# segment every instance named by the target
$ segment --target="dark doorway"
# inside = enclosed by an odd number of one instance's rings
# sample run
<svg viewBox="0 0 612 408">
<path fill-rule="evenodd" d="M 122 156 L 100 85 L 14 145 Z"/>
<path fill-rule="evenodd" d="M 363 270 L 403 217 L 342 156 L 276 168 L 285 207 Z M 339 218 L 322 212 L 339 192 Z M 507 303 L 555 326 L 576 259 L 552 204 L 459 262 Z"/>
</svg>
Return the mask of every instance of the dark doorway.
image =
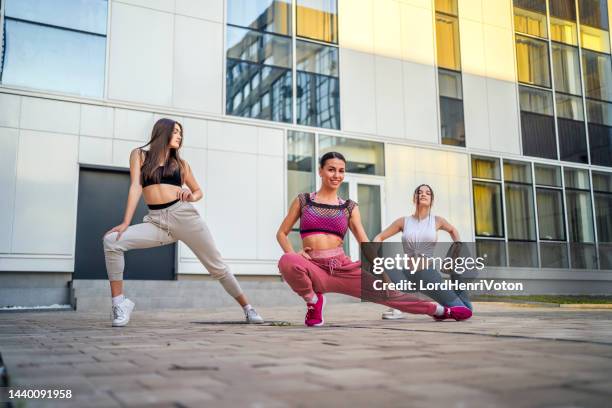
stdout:
<svg viewBox="0 0 612 408">
<path fill-rule="evenodd" d="M 75 268 L 73 279 L 107 279 L 102 242 L 102 235 L 114 226 L 120 223 L 123 217 L 130 180 L 128 171 L 109 169 L 80 167 L 79 183 L 75 259 Z M 155 248 L 132 250 L 125 253 L 125 262 L 124 279 L 169 280 L 175 279 L 175 244 Z M 141 223 L 148 210 L 141 198 L 131 224 Z"/>
</svg>

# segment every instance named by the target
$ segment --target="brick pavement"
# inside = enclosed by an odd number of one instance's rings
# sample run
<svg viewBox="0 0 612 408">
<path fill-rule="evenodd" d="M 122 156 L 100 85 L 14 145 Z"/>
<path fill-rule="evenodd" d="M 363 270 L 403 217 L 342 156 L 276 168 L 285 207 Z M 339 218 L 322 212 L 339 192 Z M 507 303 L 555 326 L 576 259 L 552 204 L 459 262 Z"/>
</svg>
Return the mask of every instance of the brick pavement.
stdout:
<svg viewBox="0 0 612 408">
<path fill-rule="evenodd" d="M 122 406 L 221 407 L 481 407 L 501 406 L 524 407 L 603 407 L 612 405 L 612 311 L 522 307 L 480 303 L 474 318 L 466 322 L 437 323 L 424 316 L 412 316 L 400 321 L 380 321 L 381 306 L 371 304 L 331 304 L 326 311 L 327 326 L 311 329 L 302 326 L 302 307 L 260 309 L 266 319 L 291 322 L 290 326 L 250 326 L 231 322 L 242 318 L 239 309 L 175 312 L 135 312 L 128 328 L 110 328 L 108 313 L 52 312 L 42 313 L 0 313 L 0 351 L 13 386 L 34 388 L 57 386 L 71 389 L 75 397 L 69 402 L 29 401 L 27 406 L 118 407 Z"/>
</svg>

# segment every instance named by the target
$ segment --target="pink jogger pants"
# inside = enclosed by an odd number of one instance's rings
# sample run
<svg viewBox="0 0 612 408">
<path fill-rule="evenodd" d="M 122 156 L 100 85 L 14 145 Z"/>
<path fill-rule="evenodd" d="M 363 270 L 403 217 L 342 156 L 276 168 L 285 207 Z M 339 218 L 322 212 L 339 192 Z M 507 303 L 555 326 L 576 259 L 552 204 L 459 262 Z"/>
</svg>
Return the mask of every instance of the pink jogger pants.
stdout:
<svg viewBox="0 0 612 408">
<path fill-rule="evenodd" d="M 310 298 L 315 293 L 339 293 L 359 298 L 363 295 L 361 286 L 362 282 L 361 261 L 353 261 L 345 255 L 341 247 L 335 249 L 320 251 L 314 251 L 308 252 L 312 259 L 308 260 L 296 253 L 287 253 L 282 256 L 278 264 L 280 272 L 285 280 L 298 295 L 305 298 Z M 408 313 L 433 315 L 436 309 L 436 304 L 429 301 L 422 300 L 413 295 L 406 294 L 401 292 L 388 292 L 388 298 L 384 298 L 380 293 L 375 293 L 370 296 L 366 293 L 366 300 L 371 300 Z"/>
</svg>

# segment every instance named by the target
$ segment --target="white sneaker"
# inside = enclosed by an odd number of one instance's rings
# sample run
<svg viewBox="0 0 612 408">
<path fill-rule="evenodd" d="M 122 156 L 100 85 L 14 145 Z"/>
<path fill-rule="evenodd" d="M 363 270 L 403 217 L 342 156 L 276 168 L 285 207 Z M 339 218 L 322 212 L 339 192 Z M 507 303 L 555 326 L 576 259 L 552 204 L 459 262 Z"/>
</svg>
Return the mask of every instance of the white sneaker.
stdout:
<svg viewBox="0 0 612 408">
<path fill-rule="evenodd" d="M 245 312 L 245 314 L 246 322 L 250 324 L 260 324 L 264 323 L 264 321 L 262 317 L 258 314 L 254 308 L 250 308 L 249 310 Z"/>
<path fill-rule="evenodd" d="M 121 327 L 125 326 L 129 323 L 130 317 L 135 305 L 136 304 L 127 298 L 125 298 L 121 303 L 112 307 L 112 327 Z"/>
<path fill-rule="evenodd" d="M 396 309 L 390 308 L 389 309 L 382 313 L 382 319 L 392 320 L 405 318 L 407 316 L 401 311 Z"/>
</svg>

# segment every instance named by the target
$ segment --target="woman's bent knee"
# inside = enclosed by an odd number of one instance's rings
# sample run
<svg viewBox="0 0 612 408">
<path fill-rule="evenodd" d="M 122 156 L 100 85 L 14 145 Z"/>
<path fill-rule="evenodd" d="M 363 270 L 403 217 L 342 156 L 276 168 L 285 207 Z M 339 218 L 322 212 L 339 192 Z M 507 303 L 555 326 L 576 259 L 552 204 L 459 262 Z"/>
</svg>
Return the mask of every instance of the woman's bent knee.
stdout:
<svg viewBox="0 0 612 408">
<path fill-rule="evenodd" d="M 118 233 L 115 232 L 108 234 L 103 237 L 103 246 L 105 251 L 113 251 L 117 250 L 116 245 L 118 241 L 117 240 L 117 234 Z"/>
</svg>

